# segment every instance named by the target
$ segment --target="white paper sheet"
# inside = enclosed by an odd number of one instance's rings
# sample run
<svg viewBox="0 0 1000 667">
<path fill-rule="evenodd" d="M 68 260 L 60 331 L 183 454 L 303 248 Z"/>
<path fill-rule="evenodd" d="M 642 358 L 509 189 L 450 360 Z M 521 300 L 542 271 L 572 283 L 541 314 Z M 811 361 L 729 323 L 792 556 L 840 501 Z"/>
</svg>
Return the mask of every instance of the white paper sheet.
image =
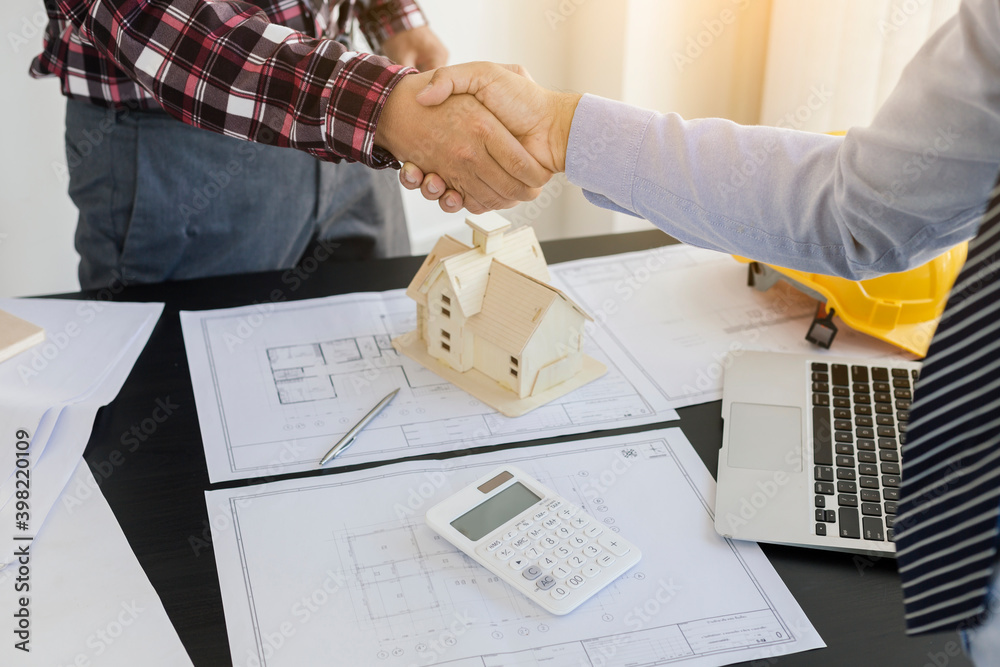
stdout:
<svg viewBox="0 0 1000 667">
<path fill-rule="evenodd" d="M 159 598 L 143 572 L 87 465 L 80 459 L 71 486 L 83 485 L 91 494 L 70 504 L 57 506 L 34 541 L 20 541 L 28 550 L 27 562 L 0 571 L 0 615 L 4 619 L 3 640 L 0 644 L 0 665 L 31 667 L 75 666 L 132 667 L 136 665 L 174 667 L 192 664 L 162 606 Z M 17 636 L 23 616 L 15 616 L 27 608 L 27 635 Z M 26 638 L 31 652 L 21 651 L 15 646 Z M 17 585 L 28 587 L 17 591 Z"/>
<path fill-rule="evenodd" d="M 236 665 L 289 665 L 324 664 L 404 666 L 438 664 L 507 667 L 564 667 L 584 665 L 720 665 L 775 656 L 825 645 L 755 543 L 723 540 L 713 530 L 714 481 L 678 428 L 627 435 L 508 450 L 448 460 L 391 464 L 376 469 L 206 493 L 232 655 Z M 435 534 L 422 521 L 427 508 L 504 462 L 515 464 L 635 543 L 644 555 L 639 564 L 571 614 L 557 618 L 545 612 Z"/>
<path fill-rule="evenodd" d="M 0 538 L 0 568 L 12 559 L 15 529 L 24 524 L 32 535 L 39 530 L 76 467 L 89 440 L 96 411 L 116 396 L 149 338 L 163 308 L 161 303 L 143 304 L 63 301 L 44 299 L 23 300 L 0 300 L 3 308 L 63 335 L 52 335 L 47 343 L 13 357 L 0 366 L 0 438 L 4 439 L 4 451 L 9 453 L 0 464 L 0 526 L 9 526 L 13 531 Z M 15 452 L 15 434 L 22 429 L 29 434 L 30 449 Z M 26 499 L 17 497 L 18 491 L 29 494 Z"/>
<path fill-rule="evenodd" d="M 391 348 L 390 338 L 415 328 L 415 306 L 401 289 L 383 293 L 363 293 L 278 304 L 271 303 L 217 311 L 181 312 L 181 320 L 210 477 L 213 482 L 316 469 L 319 460 L 367 411 L 394 388 L 402 388 L 391 404 L 363 431 L 349 451 L 326 465 L 331 467 L 591 431 L 672 420 L 678 417 L 661 394 L 605 333 L 595 329 L 585 345 L 586 352 L 609 366 L 607 375 L 524 416 L 511 420 Z"/>
<path fill-rule="evenodd" d="M 826 354 L 876 359 L 910 359 L 914 358 L 892 345 L 840 325 L 833 347 L 828 352 L 804 340 L 815 311 L 817 302 L 782 281 L 764 293 L 747 286 L 747 266 L 724 254 L 683 245 L 674 245 L 641 252 L 579 260 L 550 266 L 554 282 L 592 315 L 618 344 L 613 350 L 622 350 L 669 399 L 671 407 L 676 408 L 721 399 L 724 370 L 745 350 L 764 350 L 821 355 Z"/>
</svg>

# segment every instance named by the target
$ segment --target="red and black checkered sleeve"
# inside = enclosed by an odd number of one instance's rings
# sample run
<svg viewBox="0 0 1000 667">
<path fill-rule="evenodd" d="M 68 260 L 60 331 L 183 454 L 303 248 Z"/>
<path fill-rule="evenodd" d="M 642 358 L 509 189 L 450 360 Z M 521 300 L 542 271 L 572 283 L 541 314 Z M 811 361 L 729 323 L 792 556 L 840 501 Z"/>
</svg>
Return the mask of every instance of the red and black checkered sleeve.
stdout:
<svg viewBox="0 0 1000 667">
<path fill-rule="evenodd" d="M 390 37 L 401 32 L 414 28 L 426 25 L 426 19 L 417 3 L 413 0 L 369 0 L 357 4 L 359 24 L 366 38 L 373 48 L 379 48 Z"/>
<path fill-rule="evenodd" d="M 380 56 L 351 52 L 334 40 L 318 39 L 271 21 L 258 7 L 240 2 L 204 0 L 58 0 L 69 17 L 80 17 L 80 4 L 86 5 L 86 14 L 79 25 L 81 36 L 107 55 L 124 72 L 152 94 L 168 113 L 191 125 L 243 139 L 304 150 L 323 160 L 348 159 L 377 168 L 394 164 L 392 156 L 374 146 L 374 130 L 387 97 L 399 79 L 410 71 Z"/>
</svg>

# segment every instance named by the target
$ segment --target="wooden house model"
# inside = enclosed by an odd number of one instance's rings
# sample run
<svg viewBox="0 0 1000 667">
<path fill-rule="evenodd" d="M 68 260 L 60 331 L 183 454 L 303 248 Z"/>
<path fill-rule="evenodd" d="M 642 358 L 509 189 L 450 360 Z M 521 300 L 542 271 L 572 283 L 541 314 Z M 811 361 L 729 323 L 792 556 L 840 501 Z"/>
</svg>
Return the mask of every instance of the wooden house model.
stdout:
<svg viewBox="0 0 1000 667">
<path fill-rule="evenodd" d="M 521 415 L 602 375 L 607 368 L 583 353 L 584 325 L 591 318 L 564 293 L 548 284 L 550 278 L 540 246 L 531 226 L 509 231 L 510 223 L 498 214 L 490 213 L 466 219 L 473 231 L 473 248 L 449 236 L 441 237 L 409 285 L 406 294 L 417 303 L 417 330 L 392 341 L 399 350 L 508 416 Z"/>
</svg>

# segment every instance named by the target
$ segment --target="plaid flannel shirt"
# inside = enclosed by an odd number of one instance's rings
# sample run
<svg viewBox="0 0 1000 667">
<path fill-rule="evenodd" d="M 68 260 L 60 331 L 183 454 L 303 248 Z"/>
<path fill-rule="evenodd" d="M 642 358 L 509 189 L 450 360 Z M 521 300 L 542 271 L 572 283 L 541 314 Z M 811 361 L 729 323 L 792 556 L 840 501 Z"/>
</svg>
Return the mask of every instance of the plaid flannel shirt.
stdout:
<svg viewBox="0 0 1000 667">
<path fill-rule="evenodd" d="M 161 108 L 189 125 L 252 141 L 300 149 L 328 162 L 344 159 L 379 168 L 396 164 L 393 156 L 374 146 L 374 129 L 388 95 L 400 78 L 413 71 L 371 54 L 351 52 L 337 39 L 318 37 L 327 24 L 326 35 L 341 37 L 356 19 L 373 48 L 400 31 L 425 24 L 424 18 L 414 0 L 329 0 L 328 15 L 313 9 L 307 0 L 253 0 L 254 4 L 232 0 L 44 0 L 49 19 L 42 53 L 31 64 L 32 77 L 58 76 L 64 95 L 113 108 Z"/>
</svg>

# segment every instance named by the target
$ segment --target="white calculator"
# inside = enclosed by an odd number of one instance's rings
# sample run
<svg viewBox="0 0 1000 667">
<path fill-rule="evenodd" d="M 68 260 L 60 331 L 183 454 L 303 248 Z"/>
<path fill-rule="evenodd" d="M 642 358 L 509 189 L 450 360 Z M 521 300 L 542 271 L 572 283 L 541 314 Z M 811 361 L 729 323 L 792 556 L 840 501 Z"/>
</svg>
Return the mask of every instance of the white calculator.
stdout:
<svg viewBox="0 0 1000 667">
<path fill-rule="evenodd" d="M 570 612 L 640 561 L 641 553 L 637 548 L 594 518 L 515 467 L 503 466 L 429 509 L 425 517 L 429 526 L 469 556 L 553 614 L 561 615 Z"/>
</svg>

